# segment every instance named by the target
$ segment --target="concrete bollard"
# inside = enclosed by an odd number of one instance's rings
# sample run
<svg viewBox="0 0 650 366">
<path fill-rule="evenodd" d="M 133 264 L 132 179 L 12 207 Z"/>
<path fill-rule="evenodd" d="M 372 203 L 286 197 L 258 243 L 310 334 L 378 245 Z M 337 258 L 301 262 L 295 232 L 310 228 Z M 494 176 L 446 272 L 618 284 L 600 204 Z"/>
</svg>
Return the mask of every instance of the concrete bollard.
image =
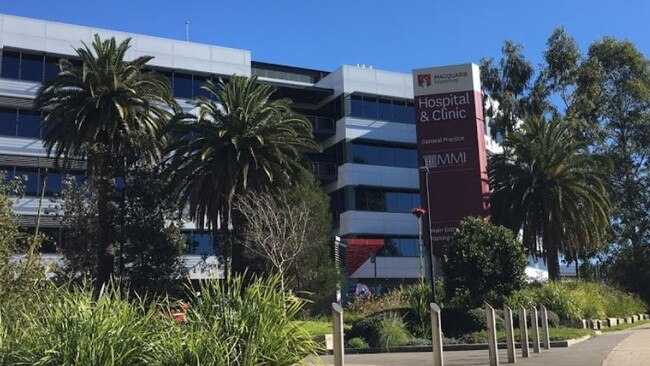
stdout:
<svg viewBox="0 0 650 366">
<path fill-rule="evenodd" d="M 431 323 L 432 339 L 434 366 L 444 366 L 443 353 L 442 335 L 441 326 L 441 310 L 439 306 L 434 303 L 430 303 L 431 319 Z"/>
<path fill-rule="evenodd" d="M 507 353 L 508 363 L 516 363 L 514 330 L 512 311 L 505 303 L 503 307 L 505 324 L 506 338 Z"/>
<path fill-rule="evenodd" d="M 618 319 L 616 318 L 607 318 L 608 327 L 613 327 L 617 325 L 618 325 Z"/>
<path fill-rule="evenodd" d="M 529 342 L 527 324 L 527 318 L 526 309 L 522 306 L 520 306 L 519 311 L 519 318 L 520 334 L 521 342 L 522 358 L 529 358 Z"/>
<path fill-rule="evenodd" d="M 549 350 L 550 348 L 550 338 L 549 331 L 547 310 L 545 306 L 542 305 L 540 309 L 541 311 L 542 340 L 544 349 Z"/>
<path fill-rule="evenodd" d="M 582 329 L 588 329 L 588 321 L 586 319 L 582 319 L 581 318 L 580 323 L 582 327 Z"/>
<path fill-rule="evenodd" d="M 333 327 L 334 331 L 333 332 L 334 343 L 333 352 L 334 366 L 344 366 L 344 356 L 343 317 L 343 311 L 338 303 L 332 303 Z"/>
<path fill-rule="evenodd" d="M 538 319 L 538 315 L 536 307 L 532 306 L 530 310 L 531 326 L 532 337 L 533 345 L 533 352 L 536 353 L 540 353 L 540 345 L 539 332 Z"/>
<path fill-rule="evenodd" d="M 626 317 L 625 319 L 625 323 L 632 323 L 632 318 L 630 317 Z"/>
<path fill-rule="evenodd" d="M 493 308 L 487 303 L 485 303 L 486 318 L 486 322 L 488 337 L 489 352 L 489 356 L 490 366 L 499 366 L 498 349 L 496 330 L 496 321 L 495 312 Z"/>
</svg>

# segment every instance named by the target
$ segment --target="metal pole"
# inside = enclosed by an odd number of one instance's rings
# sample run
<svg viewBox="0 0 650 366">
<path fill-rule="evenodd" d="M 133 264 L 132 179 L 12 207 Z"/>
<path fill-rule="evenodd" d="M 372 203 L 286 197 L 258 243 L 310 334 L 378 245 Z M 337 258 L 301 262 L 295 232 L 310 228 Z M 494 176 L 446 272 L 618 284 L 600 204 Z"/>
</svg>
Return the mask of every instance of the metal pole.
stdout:
<svg viewBox="0 0 650 366">
<path fill-rule="evenodd" d="M 542 305 L 541 308 L 542 333 L 543 340 L 542 338 L 542 340 L 544 349 L 549 350 L 550 348 L 550 339 L 548 325 L 548 318 L 547 311 L 546 307 Z"/>
<path fill-rule="evenodd" d="M 431 320 L 432 342 L 433 352 L 434 366 L 444 366 L 443 353 L 442 337 L 441 324 L 441 310 L 439 306 L 435 303 L 431 303 L 430 306 L 431 316 Z"/>
<path fill-rule="evenodd" d="M 343 311 L 338 303 L 332 303 L 333 327 L 334 331 L 333 338 L 333 350 L 334 366 L 344 366 L 344 358 L 343 325 Z"/>
<path fill-rule="evenodd" d="M 532 306 L 530 310 L 531 324 L 532 337 L 533 343 L 533 352 L 536 353 L 540 353 L 540 345 L 539 332 L 538 319 L 538 315 L 536 307 Z"/>
<path fill-rule="evenodd" d="M 430 171 L 428 167 L 425 163 L 425 174 L 426 172 L 425 180 L 427 196 L 427 204 L 428 226 L 427 224 L 428 230 L 430 258 L 431 284 L 433 300 L 436 301 L 435 276 L 435 259 L 433 247 L 431 226 L 431 208 L 430 199 L 429 176 Z"/>
<path fill-rule="evenodd" d="M 498 349 L 496 330 L 496 321 L 494 309 L 487 303 L 485 303 L 486 319 L 487 330 L 488 336 L 489 354 L 489 358 L 490 366 L 499 366 Z"/>
<path fill-rule="evenodd" d="M 515 346 L 513 319 L 512 311 L 505 303 L 503 307 L 505 324 L 506 338 L 507 351 L 508 363 L 516 363 Z"/>
<path fill-rule="evenodd" d="M 519 311 L 519 322 L 521 338 L 521 342 L 522 358 L 529 358 L 529 342 L 527 324 L 527 318 L 526 309 L 522 306 L 520 306 Z"/>
<path fill-rule="evenodd" d="M 188 21 L 190 20 L 186 21 L 185 25 L 186 27 L 185 26 L 186 34 L 186 41 L 189 42 L 189 27 L 190 21 Z"/>
</svg>

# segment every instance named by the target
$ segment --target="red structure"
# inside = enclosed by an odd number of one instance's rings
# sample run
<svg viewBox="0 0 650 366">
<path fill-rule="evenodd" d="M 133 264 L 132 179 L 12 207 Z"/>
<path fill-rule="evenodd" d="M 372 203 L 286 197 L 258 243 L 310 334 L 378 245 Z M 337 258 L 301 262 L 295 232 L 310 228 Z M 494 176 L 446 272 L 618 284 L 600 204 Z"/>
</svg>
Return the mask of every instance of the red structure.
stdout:
<svg viewBox="0 0 650 366">
<path fill-rule="evenodd" d="M 348 276 L 352 275 L 364 263 L 374 254 L 378 252 L 384 245 L 384 239 L 356 239 L 346 238 L 345 241 L 347 245 L 346 256 L 346 268 Z"/>
</svg>

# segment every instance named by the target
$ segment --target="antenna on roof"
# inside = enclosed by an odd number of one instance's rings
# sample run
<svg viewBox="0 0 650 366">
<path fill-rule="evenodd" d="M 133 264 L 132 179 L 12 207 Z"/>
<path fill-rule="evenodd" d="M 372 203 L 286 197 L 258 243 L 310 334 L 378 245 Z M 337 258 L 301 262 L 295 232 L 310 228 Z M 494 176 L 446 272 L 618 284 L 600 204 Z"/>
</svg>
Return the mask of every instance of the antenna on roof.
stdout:
<svg viewBox="0 0 650 366">
<path fill-rule="evenodd" d="M 188 19 L 185 23 L 185 29 L 186 37 L 186 41 L 189 42 L 189 26 L 190 22 Z"/>
</svg>

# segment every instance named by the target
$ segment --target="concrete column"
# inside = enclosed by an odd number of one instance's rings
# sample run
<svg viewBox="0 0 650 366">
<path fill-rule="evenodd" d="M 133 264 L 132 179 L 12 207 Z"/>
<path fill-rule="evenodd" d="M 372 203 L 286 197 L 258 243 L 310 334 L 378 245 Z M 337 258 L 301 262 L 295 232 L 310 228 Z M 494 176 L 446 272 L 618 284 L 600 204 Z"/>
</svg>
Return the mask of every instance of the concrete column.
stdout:
<svg viewBox="0 0 650 366">
<path fill-rule="evenodd" d="M 533 345 L 533 352 L 536 353 L 540 353 L 540 343 L 539 334 L 538 319 L 538 315 L 536 307 L 535 308 L 534 306 L 530 308 L 531 326 L 532 337 Z"/>
<path fill-rule="evenodd" d="M 513 319 L 512 311 L 505 303 L 503 308 L 505 324 L 506 338 L 507 351 L 508 363 L 516 363 L 515 346 Z"/>
<path fill-rule="evenodd" d="M 334 366 L 344 366 L 344 356 L 343 317 L 343 311 L 338 303 L 332 303 L 333 332 L 334 343 L 333 352 Z"/>
<path fill-rule="evenodd" d="M 520 306 L 519 311 L 519 320 L 520 334 L 521 342 L 522 358 L 529 358 L 529 342 L 527 324 L 527 316 L 526 309 L 522 306 Z"/>
<path fill-rule="evenodd" d="M 439 306 L 434 303 L 430 303 L 431 319 L 431 323 L 433 354 L 433 366 L 444 366 L 443 353 L 442 335 L 441 328 L 441 310 Z"/>
<path fill-rule="evenodd" d="M 548 318 L 547 311 L 546 307 L 542 305 L 541 307 L 542 335 L 543 348 L 547 350 L 551 349 L 550 348 L 550 339 L 548 322 Z"/>
<path fill-rule="evenodd" d="M 489 356 L 490 366 L 499 366 L 498 351 L 498 347 L 496 333 L 496 326 L 495 313 L 493 308 L 487 303 L 485 303 L 487 332 L 488 334 Z"/>
</svg>

